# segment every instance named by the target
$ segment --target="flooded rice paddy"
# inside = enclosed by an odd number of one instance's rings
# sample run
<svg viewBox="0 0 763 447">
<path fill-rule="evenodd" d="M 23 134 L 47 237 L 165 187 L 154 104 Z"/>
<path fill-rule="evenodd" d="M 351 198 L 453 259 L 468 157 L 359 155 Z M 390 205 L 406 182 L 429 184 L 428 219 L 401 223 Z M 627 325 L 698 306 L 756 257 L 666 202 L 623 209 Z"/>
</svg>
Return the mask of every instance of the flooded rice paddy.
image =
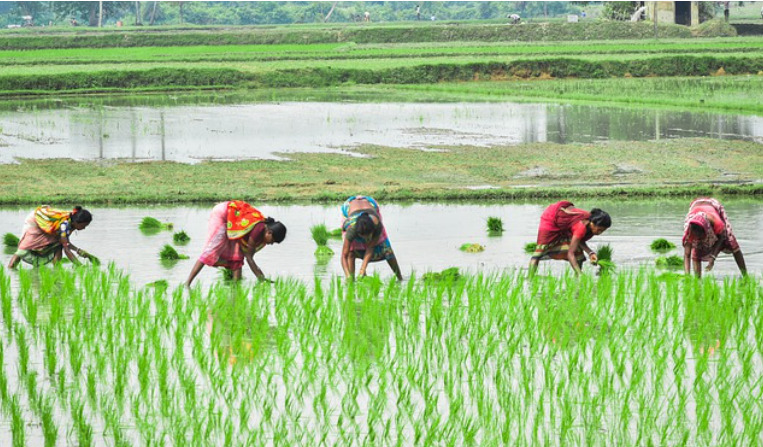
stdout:
<svg viewBox="0 0 763 447">
<path fill-rule="evenodd" d="M 523 248 L 526 243 L 535 241 L 539 217 L 547 203 L 530 203 L 516 204 L 382 204 L 382 211 L 391 241 L 405 276 L 454 267 L 471 272 L 488 272 L 525 267 L 529 259 Z M 89 228 L 73 236 L 73 242 L 129 274 L 133 282 L 140 285 L 164 279 L 172 285 L 183 283 L 205 240 L 211 204 L 206 206 L 110 208 L 92 207 L 94 219 Z M 584 208 L 600 207 L 613 216 L 613 227 L 601 236 L 591 240 L 591 247 L 610 243 L 614 251 L 615 264 L 625 267 L 653 264 L 656 255 L 648 248 L 653 239 L 663 237 L 680 246 L 684 217 L 690 200 L 681 199 L 612 201 L 614 200 L 588 200 L 575 204 Z M 342 273 L 339 256 L 335 255 L 326 262 L 313 256 L 316 246 L 310 235 L 310 226 L 323 223 L 330 229 L 339 228 L 341 221 L 339 205 L 266 205 L 258 206 L 266 214 L 283 222 L 288 228 L 287 238 L 282 244 L 267 247 L 256 256 L 257 261 L 267 276 L 287 276 L 308 280 L 317 275 L 324 278 Z M 751 271 L 763 271 L 763 203 L 754 199 L 729 199 L 724 202 Z M 155 235 L 145 235 L 138 228 L 141 219 L 147 215 L 174 224 L 175 231 L 184 230 L 192 239 L 187 245 L 176 247 L 180 253 L 189 255 L 190 259 L 168 264 L 159 260 L 159 252 L 164 244 L 172 244 L 172 232 L 165 231 Z M 0 232 L 19 234 L 24 218 L 31 210 L 26 207 L 0 209 Z M 722 254 L 716 265 L 716 274 L 733 274 L 737 268 L 731 255 Z M 488 236 L 486 228 L 488 217 L 501 217 L 506 231 L 500 237 Z M 205 268 L 198 279 L 210 284 L 221 277 L 215 269 Z M 486 247 L 482 253 L 464 253 L 458 249 L 463 243 L 478 243 Z M 392 274 L 384 262 L 373 264 L 369 270 L 386 278 Z M 550 271 L 561 272 L 567 267 L 563 262 L 544 262 Z M 337 254 L 341 249 L 341 240 L 329 240 L 329 245 Z M 668 254 L 683 255 L 678 249 Z M 245 276 L 252 276 L 245 267 Z"/>
<path fill-rule="evenodd" d="M 293 152 L 351 152 L 352 148 L 366 144 L 427 150 L 456 145 L 497 146 L 536 142 L 583 143 L 612 140 L 633 141 L 693 137 L 763 141 L 763 118 L 755 116 L 577 105 L 500 103 L 370 103 L 332 102 L 276 102 L 196 105 L 187 103 L 169 106 L 167 98 L 155 100 L 165 105 L 111 105 L 108 101 L 90 104 L 86 101 L 37 104 L 31 102 L 0 110 L 0 163 L 12 163 L 17 158 L 69 158 L 79 160 L 173 161 L 192 164 L 204 160 L 227 160 L 257 158 L 274 159 Z"/>
<path fill-rule="evenodd" d="M 280 281 L 268 284 L 227 284 L 210 268 L 202 273 L 203 286 L 190 291 L 179 286 L 200 249 L 210 207 L 92 208 L 95 221 L 72 239 L 113 266 L 6 271 L 0 268 L 0 445 L 38 446 L 153 445 L 586 445 L 756 445 L 763 441 L 763 389 L 758 372 L 763 368 L 761 301 L 761 203 L 753 200 L 724 200 L 754 277 L 740 281 L 728 256 L 718 261 L 717 276 L 698 280 L 670 276 L 638 265 L 651 263 L 650 241 L 659 236 L 678 243 L 687 200 L 577 202 L 582 207 L 600 206 L 613 214 L 614 226 L 594 243 L 611 243 L 619 269 L 613 275 L 575 277 L 561 273 L 562 261 L 529 281 L 520 267 L 528 262 L 521 245 L 532 240 L 543 203 L 496 205 L 382 204 L 383 214 L 405 275 L 457 266 L 465 275 L 451 280 L 410 279 L 398 284 L 382 266 L 383 281 L 366 278 L 352 287 L 332 275 L 339 272 L 337 256 L 324 266 L 315 261 L 308 227 L 319 222 L 338 226 L 338 206 L 261 206 L 262 210 L 284 221 L 290 229 L 285 242 L 256 255 L 265 272 Z M 172 241 L 170 232 L 145 237 L 137 227 L 146 214 L 173 223 L 192 237 L 191 243 L 180 250 L 193 258 L 168 267 L 158 262 L 159 246 Z M 19 228 L 28 209 L 3 209 L 0 214 L 3 232 Z M 502 217 L 506 234 L 487 238 L 485 228 L 488 216 Z M 464 241 L 485 244 L 486 251 L 468 255 L 457 250 Z M 168 284 L 143 285 L 163 278 Z"/>
</svg>

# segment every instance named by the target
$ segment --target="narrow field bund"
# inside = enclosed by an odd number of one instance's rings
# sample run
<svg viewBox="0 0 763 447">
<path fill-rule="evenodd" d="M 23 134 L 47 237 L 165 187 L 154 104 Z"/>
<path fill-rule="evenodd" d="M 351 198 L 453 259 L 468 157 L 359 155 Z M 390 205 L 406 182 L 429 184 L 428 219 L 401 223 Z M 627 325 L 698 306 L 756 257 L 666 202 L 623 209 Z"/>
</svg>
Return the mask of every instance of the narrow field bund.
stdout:
<svg viewBox="0 0 763 447">
<path fill-rule="evenodd" d="M 17 30 L 0 32 L 0 50 L 24 50 L 50 48 L 96 48 L 158 46 L 162 47 L 200 45 L 253 45 L 337 43 L 341 42 L 374 43 L 442 42 L 463 41 L 524 41 L 528 42 L 615 39 L 651 39 L 655 37 L 653 24 L 597 21 L 584 23 L 524 24 L 520 25 L 455 23 L 402 25 L 397 24 L 362 26 L 350 25 L 292 26 L 284 27 L 214 27 L 170 28 L 162 31 L 154 29 L 136 28 L 129 30 L 115 30 L 99 31 L 84 29 L 74 31 L 70 28 L 53 28 L 49 30 Z M 658 25 L 657 38 L 691 38 L 690 28 L 677 25 Z"/>
<path fill-rule="evenodd" d="M 282 277 L 275 284 L 237 285 L 220 282 L 207 291 L 168 288 L 165 282 L 137 289 L 126 274 L 115 269 L 58 267 L 9 273 L 0 267 L 0 358 L 0 405 L 9 422 L 8 436 L 16 446 L 36 442 L 51 446 L 65 439 L 84 445 L 188 444 L 261 445 L 277 441 L 297 446 L 323 439 L 327 444 L 568 445 L 628 445 L 647 444 L 756 445 L 763 434 L 763 386 L 756 371 L 763 358 L 763 327 L 761 278 L 699 279 L 646 269 L 628 270 L 599 277 L 566 275 L 526 277 L 523 271 L 456 277 L 441 281 L 413 278 L 403 283 L 371 277 L 351 285 L 339 279 L 305 282 Z"/>
<path fill-rule="evenodd" d="M 624 61 L 563 58 L 532 59 L 504 62 L 426 64 L 373 70 L 325 67 L 268 71 L 264 70 L 248 71 L 229 68 L 152 68 L 137 70 L 128 68 L 99 71 L 64 72 L 59 74 L 34 74 L 0 75 L 0 94 L 41 94 L 60 93 L 67 90 L 85 92 L 89 89 L 122 89 L 131 90 L 162 87 L 170 89 L 187 87 L 244 88 L 271 88 L 335 86 L 345 84 L 413 84 L 484 80 L 501 80 L 551 77 L 556 78 L 588 78 L 674 76 L 711 76 L 721 70 L 726 74 L 756 74 L 763 71 L 763 57 L 685 56 L 665 56 Z"/>
</svg>

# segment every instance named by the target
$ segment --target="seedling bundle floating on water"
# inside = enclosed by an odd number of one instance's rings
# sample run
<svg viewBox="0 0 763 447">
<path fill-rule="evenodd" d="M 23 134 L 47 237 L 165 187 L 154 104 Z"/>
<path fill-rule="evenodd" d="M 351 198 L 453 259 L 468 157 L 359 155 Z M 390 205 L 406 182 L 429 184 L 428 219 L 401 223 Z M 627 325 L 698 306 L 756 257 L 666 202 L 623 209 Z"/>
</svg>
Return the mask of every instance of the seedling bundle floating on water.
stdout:
<svg viewBox="0 0 763 447">
<path fill-rule="evenodd" d="M 671 250 L 677 247 L 673 243 L 663 238 L 658 238 L 653 241 L 650 246 L 651 250 L 658 252 L 666 252 Z"/>
<path fill-rule="evenodd" d="M 461 278 L 461 275 L 457 267 L 452 267 L 438 272 L 429 272 L 424 274 L 421 279 L 425 282 L 436 282 L 443 281 L 450 282 L 455 281 Z"/>
<path fill-rule="evenodd" d="M 683 259 L 678 256 L 674 255 L 669 257 L 661 256 L 655 259 L 655 263 L 657 267 L 662 268 L 674 269 L 683 267 Z"/>
<path fill-rule="evenodd" d="M 477 243 L 466 243 L 462 245 L 458 248 L 462 251 L 469 253 L 474 253 L 483 252 L 485 249 L 485 247 Z"/>
<path fill-rule="evenodd" d="M 181 232 L 174 233 L 173 236 L 173 242 L 178 245 L 183 245 L 187 244 L 190 240 L 190 238 L 185 231 L 179 231 Z"/>
<path fill-rule="evenodd" d="M 171 245 L 167 244 L 166 243 L 160 252 L 160 259 L 165 260 L 176 260 L 187 259 L 190 258 L 186 255 L 179 254 Z"/>
<path fill-rule="evenodd" d="M 163 223 L 157 219 L 150 217 L 144 217 L 141 222 L 139 226 L 140 230 L 148 234 L 154 234 L 159 232 L 163 230 L 172 230 L 174 226 L 172 223 Z"/>
<path fill-rule="evenodd" d="M 314 254 L 318 256 L 329 256 L 334 254 L 333 250 L 327 246 L 328 239 L 332 236 L 331 235 L 324 224 L 319 224 L 311 227 L 311 234 L 313 239 L 318 246 Z"/>
<path fill-rule="evenodd" d="M 487 226 L 488 234 L 494 236 L 501 235 L 504 230 L 503 223 L 501 219 L 497 217 L 488 217 L 487 222 Z"/>
</svg>

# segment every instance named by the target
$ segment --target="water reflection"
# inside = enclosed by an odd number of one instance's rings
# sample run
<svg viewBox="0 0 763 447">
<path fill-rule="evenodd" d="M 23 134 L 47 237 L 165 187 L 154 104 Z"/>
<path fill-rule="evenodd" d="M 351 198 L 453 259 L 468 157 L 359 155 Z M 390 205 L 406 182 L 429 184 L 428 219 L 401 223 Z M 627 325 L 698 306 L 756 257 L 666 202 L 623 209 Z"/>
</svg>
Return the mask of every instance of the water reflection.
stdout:
<svg viewBox="0 0 763 447">
<path fill-rule="evenodd" d="M 427 150 L 446 145 L 497 146 L 531 142 L 582 143 L 611 140 L 650 140 L 668 138 L 701 137 L 763 141 L 763 117 L 753 116 L 573 105 L 496 103 L 415 103 L 271 102 L 239 104 L 210 104 L 202 97 L 202 105 L 180 103 L 176 105 L 111 105 L 98 102 L 93 104 L 45 103 L 45 107 L 0 108 L 0 163 L 10 163 L 17 157 L 38 159 L 67 158 L 86 160 L 122 159 L 132 161 L 172 161 L 190 163 L 206 160 L 227 160 L 253 158 L 277 159 L 279 153 L 300 152 L 343 152 L 359 145 L 370 144 Z"/>
</svg>

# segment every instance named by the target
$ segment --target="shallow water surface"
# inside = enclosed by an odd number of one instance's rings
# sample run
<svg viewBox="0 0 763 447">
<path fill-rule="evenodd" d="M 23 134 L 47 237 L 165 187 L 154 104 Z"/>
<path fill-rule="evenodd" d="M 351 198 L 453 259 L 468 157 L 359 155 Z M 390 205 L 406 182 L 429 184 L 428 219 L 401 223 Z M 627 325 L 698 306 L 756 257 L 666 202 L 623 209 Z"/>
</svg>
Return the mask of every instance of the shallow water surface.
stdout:
<svg viewBox="0 0 763 447">
<path fill-rule="evenodd" d="M 275 102 L 224 104 L 132 105 L 102 103 L 90 104 L 85 99 L 80 103 L 61 103 L 38 108 L 32 103 L 12 109 L 0 106 L 0 163 L 11 163 L 17 158 L 70 158 L 80 160 L 172 161 L 190 163 L 206 160 L 226 160 L 256 158 L 275 159 L 293 152 L 338 152 L 352 154 L 351 149 L 366 144 L 425 150 L 454 145 L 495 146 L 535 142 L 586 143 L 611 140 L 636 141 L 670 138 L 703 137 L 722 139 L 739 139 L 763 142 L 763 117 L 753 116 L 575 105 L 498 103 L 413 103 Z"/>
<path fill-rule="evenodd" d="M 530 259 L 523 251 L 524 244 L 535 240 L 540 215 L 548 203 L 529 203 L 505 204 L 492 203 L 480 204 L 381 204 L 387 230 L 405 277 L 452 267 L 475 273 L 525 267 Z M 95 219 L 90 227 L 72 236 L 73 243 L 97 255 L 104 262 L 112 261 L 141 285 L 165 278 L 172 285 L 183 283 L 205 242 L 210 206 L 105 208 L 91 207 Z M 613 215 L 613 227 L 588 243 L 593 248 L 608 243 L 614 248 L 614 262 L 621 267 L 633 267 L 643 264 L 653 264 L 656 256 L 648 247 L 652 240 L 661 236 L 680 246 L 684 217 L 690 201 L 684 198 L 655 201 L 630 200 L 626 201 L 597 200 L 575 201 L 576 205 L 586 209 L 598 206 Z M 281 244 L 266 247 L 254 258 L 268 277 L 289 276 L 305 279 L 342 273 L 339 257 L 341 240 L 330 240 L 329 245 L 336 253 L 326 264 L 319 262 L 313 254 L 316 247 L 309 230 L 312 225 L 325 223 L 329 229 L 338 228 L 341 222 L 339 205 L 263 205 L 255 205 L 266 214 L 284 222 L 288 229 L 287 239 Z M 742 249 L 750 272 L 757 274 L 763 271 L 763 203 L 752 199 L 723 200 Z M 159 252 L 164 244 L 172 244 L 172 232 L 165 231 L 155 235 L 144 235 L 137 227 L 145 215 L 174 223 L 175 231 L 185 230 L 191 238 L 190 244 L 176 247 L 179 252 L 189 255 L 190 259 L 168 264 L 159 261 Z M 0 232 L 19 233 L 26 215 L 32 210 L 28 207 L 0 209 Z M 717 275 L 736 274 L 737 268 L 731 255 L 721 254 L 714 269 Z M 490 216 L 501 217 L 506 231 L 499 237 L 487 236 L 486 221 Z M 219 270 L 207 267 L 203 269 L 197 280 L 209 285 L 221 277 Z M 458 249 L 463 243 L 479 243 L 486 247 L 482 253 L 464 253 Z M 377 272 L 386 279 L 392 275 L 385 262 L 371 264 L 369 273 Z M 542 268 L 558 272 L 568 268 L 565 261 L 542 262 Z M 244 277 L 252 280 L 253 274 L 244 266 Z M 3 263 L 7 264 L 10 255 L 3 254 Z M 677 249 L 668 254 L 683 255 Z"/>
</svg>

